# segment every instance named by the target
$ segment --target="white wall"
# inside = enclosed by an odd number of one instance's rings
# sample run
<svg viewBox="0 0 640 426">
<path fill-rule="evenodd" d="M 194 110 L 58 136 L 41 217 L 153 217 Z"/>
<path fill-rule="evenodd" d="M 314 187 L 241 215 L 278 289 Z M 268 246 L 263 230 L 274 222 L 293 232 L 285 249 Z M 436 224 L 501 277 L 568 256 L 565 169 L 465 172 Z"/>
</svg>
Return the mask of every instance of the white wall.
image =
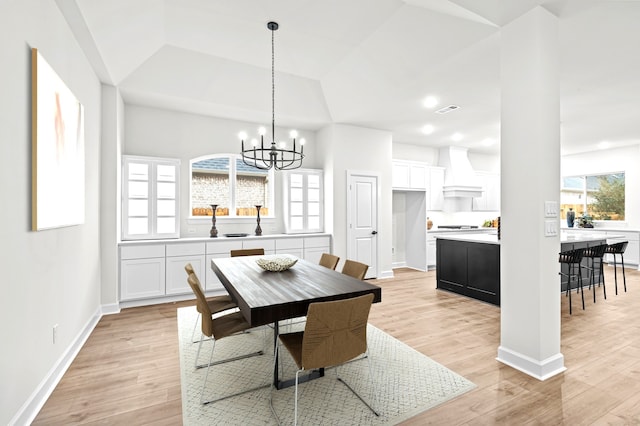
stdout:
<svg viewBox="0 0 640 426">
<path fill-rule="evenodd" d="M 622 148 L 597 151 L 579 154 L 563 156 L 561 162 L 561 176 L 568 176 L 620 172 L 625 171 L 625 198 L 626 202 L 625 211 L 625 223 L 619 223 L 615 221 L 595 224 L 599 225 L 627 227 L 635 229 L 640 229 L 640 145 L 636 145 Z"/>
<path fill-rule="evenodd" d="M 353 126 L 335 124 L 322 129 L 317 135 L 319 155 L 323 162 L 325 173 L 325 217 L 330 218 L 328 231 L 333 233 L 333 252 L 342 259 L 338 268 L 339 270 L 347 254 L 347 197 L 346 178 L 347 170 L 380 173 L 379 192 L 381 208 L 378 213 L 378 277 L 392 276 L 391 260 L 392 232 L 392 209 L 391 166 L 392 150 L 391 133 L 384 131 Z"/>
<path fill-rule="evenodd" d="M 392 158 L 399 160 L 407 160 L 423 162 L 429 165 L 434 166 L 438 166 L 439 151 L 438 149 L 429 147 L 403 143 L 393 142 L 392 149 Z"/>
<path fill-rule="evenodd" d="M 2 207 L 0 211 L 0 266 L 2 270 L 2 296 L 0 300 L 0 342 L 0 424 L 28 423 L 31 415 L 39 409 L 35 400 L 46 395 L 47 389 L 76 339 L 99 315 L 101 269 L 99 253 L 100 211 L 100 84 L 53 0 L 0 1 L 0 54 L 2 65 L 0 116 L 0 158 L 4 159 L 0 172 Z M 31 84 L 30 47 L 36 47 L 85 107 L 85 224 L 36 232 L 30 230 L 31 210 Z M 53 345 L 53 324 L 58 324 L 58 341 Z"/>
<path fill-rule="evenodd" d="M 102 269 L 101 286 L 101 304 L 104 312 L 119 312 L 118 301 L 118 244 L 121 226 L 121 216 L 120 212 L 121 202 L 121 148 L 124 136 L 124 104 L 118 88 L 108 85 L 102 85 L 102 117 L 101 174 L 100 199 L 102 216 L 101 223 L 101 265 Z"/>
<path fill-rule="evenodd" d="M 239 153 L 241 148 L 238 133 L 244 130 L 248 135 L 256 134 L 258 127 L 265 124 L 236 121 L 140 106 L 125 104 L 125 136 L 122 150 L 123 154 L 181 159 L 180 190 L 181 237 L 199 237 L 208 236 L 211 225 L 211 218 L 188 219 L 191 213 L 189 202 L 189 163 L 191 159 L 206 155 L 220 153 Z M 281 213 L 282 188 L 281 173 L 275 172 L 275 205 L 277 220 L 263 218 L 261 224 L 264 234 L 283 233 L 284 229 Z M 253 233 L 256 226 L 255 219 L 236 219 L 218 218 L 216 225 L 221 234 L 239 232 Z M 316 154 L 317 146 L 314 132 L 299 130 L 300 138 L 306 138 L 304 168 L 319 168 L 320 163 Z M 289 129 L 276 127 L 276 139 L 281 140 L 288 140 Z"/>
</svg>

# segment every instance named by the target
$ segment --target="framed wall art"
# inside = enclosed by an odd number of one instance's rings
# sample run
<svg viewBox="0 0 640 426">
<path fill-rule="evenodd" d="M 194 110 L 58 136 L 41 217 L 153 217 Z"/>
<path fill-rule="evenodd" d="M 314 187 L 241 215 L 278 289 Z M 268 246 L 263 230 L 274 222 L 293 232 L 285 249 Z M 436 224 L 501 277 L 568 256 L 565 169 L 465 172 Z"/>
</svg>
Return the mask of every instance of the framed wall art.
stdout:
<svg viewBox="0 0 640 426">
<path fill-rule="evenodd" d="M 32 66 L 32 231 L 76 225 L 84 223 L 85 187 L 84 130 L 84 110 L 82 105 L 64 82 L 36 49 L 32 48 L 31 62 Z"/>
</svg>

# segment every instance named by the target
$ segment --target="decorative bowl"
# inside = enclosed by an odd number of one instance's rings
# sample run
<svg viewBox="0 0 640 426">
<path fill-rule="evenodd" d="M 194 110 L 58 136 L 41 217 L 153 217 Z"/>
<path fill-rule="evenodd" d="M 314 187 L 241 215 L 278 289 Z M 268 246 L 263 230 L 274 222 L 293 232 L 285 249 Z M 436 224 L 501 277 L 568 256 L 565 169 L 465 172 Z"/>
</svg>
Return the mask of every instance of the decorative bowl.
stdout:
<svg viewBox="0 0 640 426">
<path fill-rule="evenodd" d="M 296 263 L 298 259 L 292 256 L 270 256 L 268 257 L 263 257 L 256 260 L 256 263 L 263 269 L 267 271 L 274 272 L 278 272 L 285 271 L 291 268 Z"/>
</svg>

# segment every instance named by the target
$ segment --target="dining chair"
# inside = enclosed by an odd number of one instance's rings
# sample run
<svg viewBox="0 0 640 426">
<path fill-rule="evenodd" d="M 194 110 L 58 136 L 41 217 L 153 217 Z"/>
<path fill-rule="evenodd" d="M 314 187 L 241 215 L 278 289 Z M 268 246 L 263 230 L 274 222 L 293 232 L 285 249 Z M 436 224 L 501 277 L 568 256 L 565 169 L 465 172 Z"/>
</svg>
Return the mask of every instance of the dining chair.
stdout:
<svg viewBox="0 0 640 426">
<path fill-rule="evenodd" d="M 204 400 L 204 394 L 206 387 L 210 370 L 212 366 L 243 359 L 264 354 L 263 350 L 258 351 L 213 362 L 213 356 L 216 342 L 224 338 L 240 334 L 252 327 L 244 318 L 241 312 L 235 312 L 227 314 L 214 318 L 213 314 L 210 310 L 203 293 L 194 274 L 188 276 L 187 280 L 192 290 L 196 296 L 199 308 L 202 312 L 201 318 L 202 334 L 210 338 L 212 345 L 208 363 L 200 365 L 198 365 L 198 361 L 203 340 L 202 338 L 199 343 L 195 361 L 196 369 L 203 368 L 207 368 L 200 397 L 200 402 L 204 405 L 246 393 L 269 386 L 270 385 L 264 385 L 239 392 L 231 395 L 209 400 Z"/>
<path fill-rule="evenodd" d="M 344 274 L 351 276 L 358 279 L 363 280 L 367 272 L 369 266 L 363 263 L 347 259 L 346 259 L 341 272 Z"/>
<path fill-rule="evenodd" d="M 575 275 L 575 269 L 577 266 L 577 285 L 576 290 L 581 292 L 583 310 L 585 309 L 584 296 L 582 284 L 581 263 L 582 262 L 584 249 L 582 248 L 578 248 L 570 250 L 559 253 L 559 264 L 567 264 L 567 272 L 560 271 L 559 275 L 567 277 L 567 284 L 566 293 L 569 297 L 569 307 L 570 315 L 572 314 L 571 289 L 571 283 L 572 279 Z"/>
<path fill-rule="evenodd" d="M 583 259 L 587 259 L 585 264 L 581 265 L 581 267 L 587 270 L 589 274 L 589 289 L 593 287 L 592 291 L 594 304 L 596 302 L 595 285 L 596 284 L 595 275 L 596 269 L 598 272 L 598 276 L 597 283 L 599 288 L 601 281 L 602 283 L 604 297 L 605 301 L 607 297 L 606 292 L 606 286 L 603 268 L 603 258 L 607 247 L 607 243 L 589 247 L 588 247 L 583 250 Z"/>
<path fill-rule="evenodd" d="M 319 263 L 320 265 L 330 269 L 335 270 L 336 267 L 340 259 L 339 257 L 328 253 L 323 253 L 320 258 Z"/>
<path fill-rule="evenodd" d="M 229 295 L 221 295 L 219 296 L 214 296 L 206 298 L 206 301 L 210 311 L 214 314 L 227 310 L 237 308 L 237 304 L 232 299 Z M 199 288 L 202 289 L 202 286 L 191 263 L 187 263 L 184 267 L 188 277 L 192 275 L 197 283 Z M 196 328 L 202 314 L 201 310 L 198 304 L 196 304 L 198 315 L 193 327 L 191 340 L 195 344 L 194 337 Z"/>
<path fill-rule="evenodd" d="M 622 268 L 624 288 L 625 292 L 627 291 L 626 282 L 626 278 L 624 266 L 624 253 L 628 244 L 628 241 L 620 242 L 608 245 L 608 246 L 605 252 L 606 254 L 610 254 L 613 256 L 614 266 L 614 276 L 616 296 L 618 294 L 617 279 L 617 270 L 616 255 L 620 255 Z"/>
<path fill-rule="evenodd" d="M 369 369 L 369 377 L 371 381 L 372 396 L 376 395 L 373 379 L 373 374 L 370 359 L 367 355 L 367 323 L 370 310 L 374 297 L 373 293 L 347 299 L 325 302 L 311 303 L 308 308 L 306 325 L 304 331 L 280 334 L 278 339 L 290 354 L 298 368 L 295 375 L 294 424 L 297 425 L 298 413 L 298 390 L 300 373 L 305 371 L 335 366 L 336 378 L 357 396 L 374 414 L 379 415 L 355 390 L 338 375 L 338 367 L 365 353 Z M 273 406 L 273 395 L 274 389 L 272 385 L 270 402 L 271 408 L 279 423 L 279 418 Z M 279 344 L 275 346 L 275 362 L 278 362 Z M 275 363 L 274 369 L 280 367 Z"/>
<path fill-rule="evenodd" d="M 264 248 L 256 248 L 252 249 L 243 249 L 231 250 L 230 253 L 230 257 L 248 256 L 259 255 L 264 255 L 265 253 Z"/>
</svg>

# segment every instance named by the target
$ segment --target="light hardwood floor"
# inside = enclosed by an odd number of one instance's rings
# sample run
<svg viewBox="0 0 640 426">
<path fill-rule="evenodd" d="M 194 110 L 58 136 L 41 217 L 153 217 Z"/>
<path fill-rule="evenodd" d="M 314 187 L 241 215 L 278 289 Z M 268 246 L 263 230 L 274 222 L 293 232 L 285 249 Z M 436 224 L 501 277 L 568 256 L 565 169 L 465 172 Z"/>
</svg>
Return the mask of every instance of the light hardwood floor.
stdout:
<svg viewBox="0 0 640 426">
<path fill-rule="evenodd" d="M 396 270 L 394 279 L 372 281 L 383 287 L 383 303 L 373 305 L 370 318 L 371 323 L 474 382 L 476 389 L 407 421 L 407 425 L 476 425 L 640 424 L 640 272 L 627 268 L 628 293 L 623 292 L 619 275 L 619 296 L 614 293 L 612 267 L 606 267 L 608 300 L 602 299 L 602 288 L 597 290 L 598 302 L 593 304 L 591 291 L 585 291 L 586 310 L 581 310 L 575 297 L 573 315 L 568 314 L 568 300 L 562 295 L 562 350 L 567 371 L 545 381 L 536 380 L 495 360 L 500 339 L 499 308 L 435 289 L 435 272 L 424 273 L 405 269 Z M 176 320 L 176 308 L 190 304 L 184 302 L 123 310 L 120 314 L 103 317 L 87 342 L 35 420 L 34 425 L 59 425 L 78 424 L 181 425 L 181 399 Z"/>
</svg>

